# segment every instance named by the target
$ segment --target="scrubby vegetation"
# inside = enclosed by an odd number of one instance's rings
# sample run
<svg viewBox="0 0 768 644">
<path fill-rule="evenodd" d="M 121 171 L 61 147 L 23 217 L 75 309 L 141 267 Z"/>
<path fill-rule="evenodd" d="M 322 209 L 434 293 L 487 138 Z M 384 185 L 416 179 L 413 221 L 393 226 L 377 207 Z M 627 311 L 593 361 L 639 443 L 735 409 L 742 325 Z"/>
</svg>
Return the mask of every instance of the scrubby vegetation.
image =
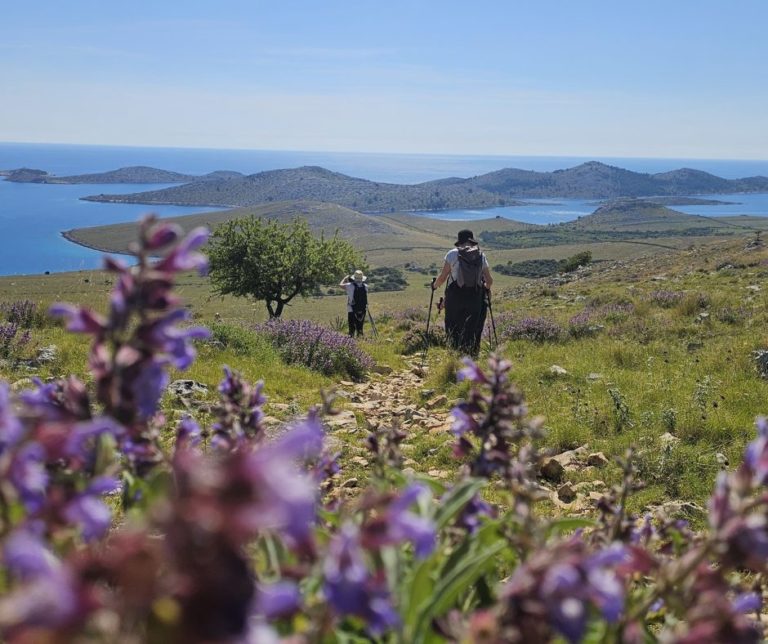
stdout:
<svg viewBox="0 0 768 644">
<path fill-rule="evenodd" d="M 572 256 L 561 260 L 547 259 L 539 259 L 527 260 L 520 262 L 509 262 L 505 265 L 499 264 L 493 267 L 494 271 L 506 275 L 534 278 L 545 277 L 559 273 L 566 273 L 574 271 L 580 267 L 590 264 L 592 260 L 592 253 L 589 251 L 583 251 Z"/>
<path fill-rule="evenodd" d="M 407 285 L 407 280 L 400 269 L 393 267 L 379 267 L 367 271 L 368 284 L 372 290 L 381 291 L 399 291 L 404 289 Z"/>
</svg>

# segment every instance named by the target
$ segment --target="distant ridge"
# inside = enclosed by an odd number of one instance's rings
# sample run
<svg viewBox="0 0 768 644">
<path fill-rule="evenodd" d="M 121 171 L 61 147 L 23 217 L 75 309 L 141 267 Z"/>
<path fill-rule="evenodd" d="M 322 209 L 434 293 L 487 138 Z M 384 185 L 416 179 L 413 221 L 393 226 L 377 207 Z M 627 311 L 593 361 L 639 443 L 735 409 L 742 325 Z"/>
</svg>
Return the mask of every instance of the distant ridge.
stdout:
<svg viewBox="0 0 768 644">
<path fill-rule="evenodd" d="M 515 205 L 516 202 L 469 185 L 430 183 L 406 185 L 377 182 L 349 176 L 316 166 L 306 166 L 298 168 L 266 171 L 243 177 L 212 179 L 192 182 L 182 186 L 126 195 L 97 195 L 83 198 L 92 201 L 126 203 L 194 205 L 221 207 L 244 207 L 273 202 L 293 200 L 314 200 L 333 203 L 367 213 L 407 210 L 438 210 L 463 207 L 482 208 L 503 205 Z"/>
<path fill-rule="evenodd" d="M 24 168 L 2 172 L 7 181 L 23 183 L 70 184 L 146 184 L 185 183 L 215 179 L 222 179 L 242 177 L 241 173 L 230 171 L 216 171 L 203 176 L 185 174 L 144 166 L 130 166 L 107 172 L 68 176 L 58 176 L 49 174 L 44 171 Z"/>
<path fill-rule="evenodd" d="M 674 196 L 681 195 L 726 193 L 733 192 L 768 192 L 768 177 L 757 177 L 729 180 L 701 171 L 685 168 L 663 173 L 651 174 L 635 172 L 597 162 L 591 161 L 572 168 L 550 172 L 538 172 L 515 169 L 504 169 L 461 181 L 466 184 L 509 198 L 562 198 L 613 199 L 623 197 Z"/>
<path fill-rule="evenodd" d="M 469 178 L 454 177 L 416 184 L 398 184 L 378 182 L 347 175 L 316 166 L 264 171 L 246 176 L 238 172 L 220 171 L 201 176 L 187 175 L 139 166 L 102 173 L 69 177 L 54 177 L 40 170 L 22 169 L 4 172 L 8 180 L 49 183 L 181 183 L 185 185 L 138 193 L 113 195 L 102 194 L 89 196 L 85 200 L 104 202 L 227 207 L 244 207 L 286 200 L 316 200 L 333 203 L 367 213 L 406 211 L 429 211 L 464 208 L 483 208 L 518 205 L 526 198 L 574 198 L 606 200 L 629 197 L 652 198 L 746 192 L 768 192 L 768 177 L 751 177 L 729 180 L 698 170 L 686 168 L 655 174 L 639 173 L 593 161 L 567 169 L 545 172 L 508 168 Z"/>
</svg>

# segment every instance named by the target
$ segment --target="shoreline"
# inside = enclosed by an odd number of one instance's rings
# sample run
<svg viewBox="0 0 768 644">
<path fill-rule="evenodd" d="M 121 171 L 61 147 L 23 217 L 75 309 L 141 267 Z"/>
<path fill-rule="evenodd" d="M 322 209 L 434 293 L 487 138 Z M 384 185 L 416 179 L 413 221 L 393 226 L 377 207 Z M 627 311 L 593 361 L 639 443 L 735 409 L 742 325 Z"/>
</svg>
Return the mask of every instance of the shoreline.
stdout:
<svg viewBox="0 0 768 644">
<path fill-rule="evenodd" d="M 114 254 L 132 257 L 136 257 L 133 253 L 107 248 L 83 241 L 74 236 L 74 233 L 79 229 L 69 229 L 71 230 L 61 231 L 60 235 L 67 241 L 82 247 L 102 253 Z"/>
</svg>

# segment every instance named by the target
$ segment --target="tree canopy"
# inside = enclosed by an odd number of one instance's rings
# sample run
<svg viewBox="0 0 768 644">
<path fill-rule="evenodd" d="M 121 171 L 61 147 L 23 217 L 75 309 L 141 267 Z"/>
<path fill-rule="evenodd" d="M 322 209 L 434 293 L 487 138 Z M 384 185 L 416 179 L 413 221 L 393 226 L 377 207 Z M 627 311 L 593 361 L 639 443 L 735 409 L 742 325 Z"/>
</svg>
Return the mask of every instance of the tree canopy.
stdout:
<svg viewBox="0 0 768 644">
<path fill-rule="evenodd" d="M 339 238 L 338 231 L 329 239 L 314 236 L 306 220 L 298 218 L 287 224 L 252 216 L 228 221 L 216 228 L 208 248 L 210 277 L 216 293 L 253 298 L 257 301 L 265 301 L 270 318 L 279 318 L 286 304 L 298 295 L 305 297 L 313 293 L 319 286 L 336 282 L 353 267 L 359 267 L 362 262 L 360 255 L 348 241 Z"/>
</svg>

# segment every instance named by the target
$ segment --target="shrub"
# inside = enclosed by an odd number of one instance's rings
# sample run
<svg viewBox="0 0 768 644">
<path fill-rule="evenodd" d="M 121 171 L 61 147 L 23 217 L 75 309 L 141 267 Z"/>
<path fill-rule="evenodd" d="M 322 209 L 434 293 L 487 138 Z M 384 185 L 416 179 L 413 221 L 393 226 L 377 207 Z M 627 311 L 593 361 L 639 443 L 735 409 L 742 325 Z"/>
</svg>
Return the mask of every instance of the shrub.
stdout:
<svg viewBox="0 0 768 644">
<path fill-rule="evenodd" d="M 20 357 L 20 354 L 24 347 L 28 345 L 31 339 L 31 335 L 29 330 L 23 330 L 19 324 L 11 322 L 6 323 L 0 323 L 0 358 L 9 359 L 15 359 Z"/>
<path fill-rule="evenodd" d="M 402 353 L 409 355 L 423 351 L 427 340 L 430 347 L 445 347 L 448 346 L 447 337 L 443 328 L 439 326 L 430 327 L 428 339 L 426 335 L 426 328 L 421 327 L 412 329 L 406 333 L 402 341 Z"/>
<path fill-rule="evenodd" d="M 536 317 L 526 317 L 521 320 L 507 324 L 503 329 L 501 335 L 502 339 L 507 340 L 517 340 L 521 339 L 537 342 L 554 342 L 562 339 L 564 332 L 563 328 L 555 322 L 546 318 Z"/>
<path fill-rule="evenodd" d="M 685 293 L 680 291 L 660 290 L 653 291 L 648 294 L 647 299 L 651 302 L 663 308 L 670 308 L 680 303 L 685 295 Z"/>
<path fill-rule="evenodd" d="M 583 266 L 589 265 L 592 261 L 592 255 L 591 251 L 583 251 L 563 260 L 561 260 L 559 268 L 560 272 L 572 272 Z"/>
<path fill-rule="evenodd" d="M 695 314 L 701 310 L 709 307 L 711 300 L 709 294 L 698 292 L 700 293 L 689 293 L 684 295 L 678 305 L 678 309 L 681 314 L 685 316 L 690 316 Z"/>
<path fill-rule="evenodd" d="M 220 343 L 225 347 L 244 355 L 252 355 L 257 352 L 260 340 L 257 334 L 251 329 L 241 326 L 216 322 L 209 327 L 211 334 L 211 340 Z"/>
<path fill-rule="evenodd" d="M 577 338 L 592 336 L 603 330 L 603 325 L 598 324 L 593 320 L 594 311 L 586 309 L 568 320 L 568 332 L 572 337 Z"/>
<path fill-rule="evenodd" d="M 404 290 L 408 284 L 403 272 L 399 269 L 392 267 L 380 267 L 372 269 L 367 272 L 368 283 L 371 288 L 377 291 L 395 291 Z"/>
<path fill-rule="evenodd" d="M 714 315 L 717 320 L 726 324 L 735 325 L 743 323 L 747 318 L 751 316 L 751 311 L 745 307 L 738 307 L 726 306 L 716 310 Z"/>
<path fill-rule="evenodd" d="M 256 331 L 268 339 L 278 351 L 284 361 L 290 364 L 299 364 L 319 372 L 325 375 L 346 374 L 353 379 L 362 379 L 365 374 L 374 364 L 372 358 L 363 352 L 352 338 L 310 321 L 288 320 L 290 321 L 272 320 L 257 326 Z"/>
<path fill-rule="evenodd" d="M 0 302 L 0 314 L 8 323 L 15 324 L 22 328 L 26 329 L 43 326 L 46 319 L 45 314 L 39 311 L 36 303 L 29 300 L 20 300 L 11 302 Z"/>
</svg>

